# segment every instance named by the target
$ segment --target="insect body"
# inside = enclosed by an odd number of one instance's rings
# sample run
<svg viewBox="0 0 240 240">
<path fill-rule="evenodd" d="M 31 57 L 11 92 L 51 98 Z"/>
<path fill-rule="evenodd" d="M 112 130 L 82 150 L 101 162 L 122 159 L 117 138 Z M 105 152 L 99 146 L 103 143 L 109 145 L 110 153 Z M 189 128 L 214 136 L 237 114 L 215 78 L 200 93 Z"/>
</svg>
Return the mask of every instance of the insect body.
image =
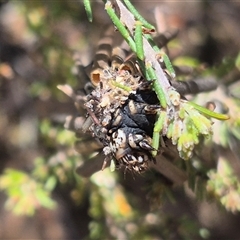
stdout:
<svg viewBox="0 0 240 240">
<path fill-rule="evenodd" d="M 85 96 L 76 96 L 65 91 L 69 95 L 74 99 L 76 106 L 81 106 L 84 102 L 84 107 L 87 112 L 86 119 L 82 126 L 83 133 L 89 133 L 102 144 L 102 150 L 106 157 L 104 162 L 114 160 L 116 167 L 122 167 L 130 171 L 139 172 L 146 170 L 150 161 L 156 162 L 154 157 L 158 154 L 159 143 L 163 137 L 171 138 L 174 145 L 177 144 L 180 152 L 186 138 L 180 139 L 181 133 L 185 130 L 182 126 L 186 114 L 185 108 L 180 112 L 183 102 L 180 94 L 191 93 L 191 84 L 182 82 L 173 81 L 168 79 L 173 87 L 168 90 L 171 106 L 168 105 L 162 96 L 161 88 L 156 84 L 154 75 L 148 70 L 149 79 L 147 80 L 143 77 L 138 65 L 136 57 L 123 44 L 112 49 L 113 38 L 111 34 L 114 31 L 108 30 L 105 35 L 100 41 L 90 72 L 88 81 L 83 90 L 88 94 Z M 204 91 L 204 89 L 198 87 L 198 83 L 194 82 L 198 90 Z M 187 148 L 188 158 L 193 150 Z M 150 63 L 146 67 L 154 71 Z M 172 89 L 174 94 L 170 94 Z M 181 141 L 179 145 L 179 138 Z"/>
<path fill-rule="evenodd" d="M 151 152 L 153 149 L 151 145 L 152 139 L 152 135 L 156 114 L 160 109 L 158 102 L 158 98 L 150 86 L 151 83 L 138 76 L 131 75 L 128 70 L 124 70 L 124 68 L 116 69 L 110 67 L 104 70 L 100 76 L 99 83 L 93 91 L 87 97 L 88 100 L 85 105 L 88 111 L 91 111 L 98 120 L 98 123 L 92 119 L 92 124 L 89 129 L 93 134 L 93 136 L 99 138 L 104 146 L 103 151 L 108 159 L 113 159 L 117 167 L 121 167 L 123 166 L 127 169 L 139 172 L 146 170 L 148 165 L 148 161 L 154 161 Z"/>
</svg>

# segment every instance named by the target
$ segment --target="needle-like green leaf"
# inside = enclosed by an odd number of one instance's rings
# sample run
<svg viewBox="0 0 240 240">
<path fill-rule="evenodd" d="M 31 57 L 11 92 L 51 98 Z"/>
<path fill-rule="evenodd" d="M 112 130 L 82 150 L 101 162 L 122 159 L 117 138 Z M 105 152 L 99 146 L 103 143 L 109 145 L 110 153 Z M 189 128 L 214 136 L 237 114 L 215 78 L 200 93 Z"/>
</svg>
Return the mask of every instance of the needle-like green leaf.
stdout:
<svg viewBox="0 0 240 240">
<path fill-rule="evenodd" d="M 124 0 L 124 2 L 129 10 L 134 16 L 137 19 L 141 22 L 142 22 L 143 26 L 151 30 L 155 30 L 155 27 L 146 21 L 139 13 L 129 0 Z"/>
<path fill-rule="evenodd" d="M 136 53 L 136 45 L 133 39 L 130 35 L 128 31 L 119 18 L 116 14 L 112 6 L 111 2 L 107 2 L 105 5 L 105 8 L 108 14 L 112 21 L 124 38 L 127 42 L 134 53 Z"/>
<path fill-rule="evenodd" d="M 155 156 L 157 155 L 157 151 L 159 147 L 160 139 L 160 134 L 163 128 L 165 120 L 167 116 L 167 115 L 165 111 L 161 111 L 156 122 L 155 122 L 153 135 L 152 142 L 152 147 L 157 150 L 153 151 L 152 150 L 152 155 Z"/>
<path fill-rule="evenodd" d="M 135 33 L 134 38 L 136 45 L 136 52 L 137 56 L 140 60 L 144 60 L 144 56 L 143 43 L 142 26 L 141 22 L 139 21 L 137 21 L 135 27 Z"/>
<path fill-rule="evenodd" d="M 214 112 L 197 104 L 192 102 L 188 102 L 188 104 L 192 106 L 197 110 L 203 114 L 209 116 L 207 117 L 211 117 L 219 120 L 228 120 L 230 117 L 227 115 L 219 113 Z"/>
<path fill-rule="evenodd" d="M 87 16 L 89 21 L 92 22 L 93 18 L 92 13 L 91 3 L 90 0 L 85 0 L 83 1 Z"/>
<path fill-rule="evenodd" d="M 159 100 L 162 107 L 165 108 L 167 107 L 167 103 L 165 95 L 163 90 L 162 87 L 158 81 L 154 81 L 153 83 L 153 87 L 156 94 Z M 157 78 L 157 77 L 153 68 L 150 63 L 147 63 L 146 66 L 147 66 L 146 68 L 149 75 L 151 79 L 152 80 L 156 80 Z"/>
</svg>

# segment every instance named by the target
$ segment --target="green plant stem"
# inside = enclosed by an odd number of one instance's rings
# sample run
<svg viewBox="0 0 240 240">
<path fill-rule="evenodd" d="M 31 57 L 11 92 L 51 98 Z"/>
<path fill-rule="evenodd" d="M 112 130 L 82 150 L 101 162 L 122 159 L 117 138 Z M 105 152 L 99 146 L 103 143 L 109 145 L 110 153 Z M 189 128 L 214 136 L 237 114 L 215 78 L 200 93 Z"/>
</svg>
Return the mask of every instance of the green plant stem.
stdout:
<svg viewBox="0 0 240 240">
<path fill-rule="evenodd" d="M 130 35 L 128 31 L 118 17 L 115 13 L 114 9 L 112 8 L 112 4 L 109 2 L 108 1 L 105 5 L 105 8 L 108 14 L 112 21 L 124 38 L 127 42 L 134 53 L 136 53 L 136 45 L 134 41 Z"/>
<path fill-rule="evenodd" d="M 143 26 L 151 30 L 155 30 L 155 27 L 146 21 L 139 13 L 129 0 L 123 0 L 125 4 L 129 10 L 134 16 L 137 19 L 141 22 Z"/>
</svg>

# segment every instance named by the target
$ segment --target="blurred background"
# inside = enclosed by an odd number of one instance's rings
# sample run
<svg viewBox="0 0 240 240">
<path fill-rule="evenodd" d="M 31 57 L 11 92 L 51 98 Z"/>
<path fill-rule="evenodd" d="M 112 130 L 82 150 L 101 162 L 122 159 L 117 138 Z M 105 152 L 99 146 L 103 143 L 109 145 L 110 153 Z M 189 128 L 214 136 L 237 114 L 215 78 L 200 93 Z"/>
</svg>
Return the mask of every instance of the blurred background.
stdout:
<svg viewBox="0 0 240 240">
<path fill-rule="evenodd" d="M 240 3 L 223 1 L 182 1 L 178 2 L 146 1 L 132 1 L 143 16 L 158 27 L 159 31 L 164 32 L 173 29 L 179 29 L 178 37 L 169 47 L 170 57 L 175 58 L 182 56 L 176 63 L 183 63 L 196 69 L 188 74 L 196 75 L 203 69 L 215 75 L 224 90 L 200 96 L 198 100 L 203 103 L 212 99 L 223 101 L 231 111 L 231 121 L 221 126 L 221 132 L 215 132 L 214 141 L 219 146 L 220 159 L 228 159 L 231 166 L 225 165 L 224 161 L 208 165 L 208 169 L 222 169 L 233 177 L 233 171 L 237 177 L 233 179 L 223 178 L 233 187 L 233 191 L 229 188 L 220 189 L 210 201 L 197 196 L 188 187 L 179 187 L 168 191 L 168 182 L 160 174 L 152 172 L 139 176 L 106 170 L 96 173 L 90 178 L 79 177 L 74 170 L 83 162 L 85 157 L 74 150 L 75 134 L 64 129 L 64 123 L 66 116 L 75 114 L 76 110 L 72 101 L 57 89 L 57 85 L 66 83 L 77 89 L 80 85 L 74 74 L 74 53 L 78 50 L 84 64 L 89 63 L 94 55 L 96 44 L 105 28 L 110 22 L 101 1 L 93 1 L 93 23 L 88 22 L 82 1 L 0 1 L 0 239 L 240 239 L 239 221 L 240 199 L 239 195 L 240 157 L 238 146 L 240 137 L 239 95 L 240 91 L 239 79 L 240 19 Z M 221 198 L 226 192 L 231 194 L 231 198 Z M 164 191 L 170 194 L 165 198 L 160 194 Z M 165 188 L 159 182 L 166 182 Z"/>
</svg>

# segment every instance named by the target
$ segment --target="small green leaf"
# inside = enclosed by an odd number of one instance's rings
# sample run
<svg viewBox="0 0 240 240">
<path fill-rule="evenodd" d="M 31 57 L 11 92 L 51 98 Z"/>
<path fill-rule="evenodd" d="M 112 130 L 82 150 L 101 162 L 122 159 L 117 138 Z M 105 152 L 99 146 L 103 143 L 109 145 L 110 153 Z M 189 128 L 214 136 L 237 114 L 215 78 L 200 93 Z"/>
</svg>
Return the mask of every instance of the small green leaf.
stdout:
<svg viewBox="0 0 240 240">
<path fill-rule="evenodd" d="M 44 188 L 48 191 L 52 191 L 55 187 L 57 183 L 57 180 L 55 176 L 51 176 L 47 179 L 47 183 L 46 181 Z"/>
<path fill-rule="evenodd" d="M 110 171 L 113 172 L 115 171 L 116 167 L 114 160 L 111 160 L 110 165 Z"/>
<path fill-rule="evenodd" d="M 156 94 L 159 100 L 162 107 L 165 108 L 167 107 L 167 102 L 166 97 L 165 95 L 162 87 L 158 81 L 156 81 L 157 77 L 155 72 L 150 62 L 146 64 L 146 67 L 148 74 L 149 75 L 151 80 L 156 80 L 153 83 L 153 87 Z"/>
<path fill-rule="evenodd" d="M 49 192 L 46 191 L 40 188 L 38 189 L 37 189 L 35 193 L 36 197 L 38 200 L 41 206 L 51 209 L 53 209 L 56 205 L 55 201 L 51 199 L 50 195 L 49 197 Z"/>
<path fill-rule="evenodd" d="M 137 19 L 147 28 L 151 30 L 155 30 L 155 27 L 146 21 L 139 13 L 131 3 L 129 0 L 124 0 L 124 2 L 130 11 L 134 16 Z"/>
<path fill-rule="evenodd" d="M 182 66 L 197 67 L 199 65 L 199 61 L 196 59 L 191 57 L 185 56 L 181 56 L 179 57 L 175 59 L 174 58 L 173 64 L 176 66 Z"/>
<path fill-rule="evenodd" d="M 135 33 L 134 38 L 136 45 L 136 52 L 137 56 L 140 60 L 144 60 L 144 55 L 143 44 L 142 27 L 142 25 L 140 21 L 137 21 L 135 27 Z"/>
<path fill-rule="evenodd" d="M 176 75 L 170 60 L 168 56 L 166 55 L 168 54 L 163 53 L 163 60 L 168 71 L 173 78 L 177 77 L 176 76 Z"/>
<path fill-rule="evenodd" d="M 136 45 L 133 39 L 130 35 L 128 31 L 124 25 L 116 14 L 112 6 L 111 2 L 107 2 L 105 5 L 105 8 L 110 18 L 114 24 L 126 41 L 134 53 L 136 53 Z"/>
<path fill-rule="evenodd" d="M 236 56 L 235 65 L 238 69 L 239 71 L 240 69 L 240 52 L 237 57 Z"/>
<path fill-rule="evenodd" d="M 160 134 L 163 128 L 163 126 L 167 116 L 166 112 L 162 111 L 159 115 L 157 121 L 155 122 L 153 136 L 152 143 L 152 147 L 157 150 L 158 150 L 160 141 Z M 152 155 L 156 157 L 157 151 L 152 151 Z"/>
<path fill-rule="evenodd" d="M 208 115 L 206 116 L 210 117 L 220 120 L 228 120 L 229 118 L 229 116 L 224 114 L 217 113 L 210 110 L 197 104 L 192 102 L 188 102 L 188 104 L 192 106 L 197 110 L 205 115 Z"/>
<path fill-rule="evenodd" d="M 92 13 L 91 3 L 90 0 L 85 0 L 83 1 L 87 16 L 89 21 L 92 22 L 93 18 Z"/>
</svg>

